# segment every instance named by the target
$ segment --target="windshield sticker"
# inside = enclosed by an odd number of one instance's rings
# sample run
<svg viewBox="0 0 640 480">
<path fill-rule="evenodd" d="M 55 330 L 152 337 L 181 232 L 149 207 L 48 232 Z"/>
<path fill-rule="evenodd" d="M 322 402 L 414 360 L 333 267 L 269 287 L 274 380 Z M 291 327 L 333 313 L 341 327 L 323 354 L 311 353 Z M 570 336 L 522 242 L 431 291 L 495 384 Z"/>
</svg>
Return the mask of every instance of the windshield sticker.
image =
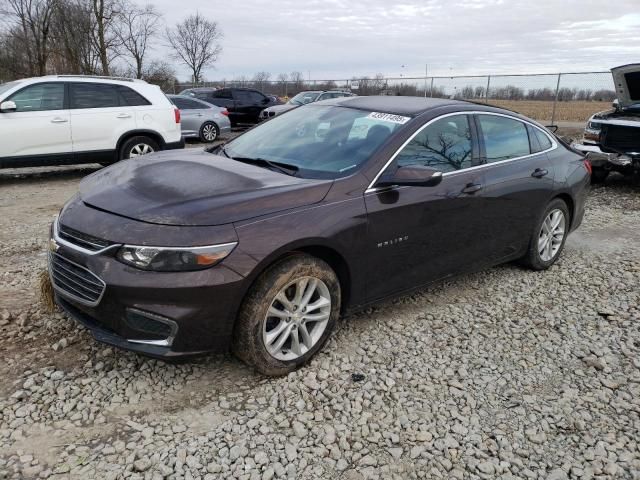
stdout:
<svg viewBox="0 0 640 480">
<path fill-rule="evenodd" d="M 398 124 L 403 124 L 407 123 L 410 119 L 410 117 L 406 117 L 398 115 L 391 114 L 378 112 L 371 112 L 367 118 L 385 121 Z"/>
</svg>

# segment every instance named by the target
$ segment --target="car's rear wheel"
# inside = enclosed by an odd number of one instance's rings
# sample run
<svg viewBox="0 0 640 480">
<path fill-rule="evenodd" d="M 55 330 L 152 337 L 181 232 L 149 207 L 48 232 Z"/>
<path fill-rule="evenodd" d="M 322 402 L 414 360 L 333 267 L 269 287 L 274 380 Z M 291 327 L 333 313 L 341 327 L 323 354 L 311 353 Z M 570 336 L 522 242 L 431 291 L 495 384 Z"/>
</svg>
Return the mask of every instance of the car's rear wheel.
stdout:
<svg viewBox="0 0 640 480">
<path fill-rule="evenodd" d="M 530 239 L 529 245 L 527 253 L 522 260 L 525 265 L 535 270 L 543 270 L 547 269 L 556 262 L 564 247 L 570 224 L 570 214 L 566 203 L 561 199 L 554 199 L 547 207 L 538 222 Z"/>
<path fill-rule="evenodd" d="M 214 142 L 217 138 L 219 134 L 219 130 L 217 126 L 214 122 L 205 122 L 200 129 L 199 135 L 202 142 L 209 143 Z"/>
<path fill-rule="evenodd" d="M 340 285 L 336 274 L 326 262 L 308 255 L 298 254 L 286 258 L 267 270 L 256 282 L 247 296 L 240 310 L 234 334 L 233 352 L 246 363 L 265 375 L 284 375 L 304 364 L 320 350 L 331 334 L 339 317 L 341 297 Z"/>
<path fill-rule="evenodd" d="M 125 141 L 120 149 L 119 158 L 121 160 L 132 158 L 143 155 L 149 154 L 159 150 L 159 147 L 156 141 L 146 136 L 135 136 Z"/>
</svg>

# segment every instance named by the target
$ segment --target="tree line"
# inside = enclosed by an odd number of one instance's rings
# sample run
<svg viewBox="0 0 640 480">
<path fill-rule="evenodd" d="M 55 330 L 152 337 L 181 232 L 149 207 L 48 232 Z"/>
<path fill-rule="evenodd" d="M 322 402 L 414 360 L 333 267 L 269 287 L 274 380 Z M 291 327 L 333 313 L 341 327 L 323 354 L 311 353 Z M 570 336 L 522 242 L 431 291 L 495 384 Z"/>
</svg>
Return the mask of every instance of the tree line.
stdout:
<svg viewBox="0 0 640 480">
<path fill-rule="evenodd" d="M 173 65 L 161 57 L 154 47 L 169 47 L 173 58 L 188 67 L 195 82 L 201 81 L 203 69 L 213 66 L 221 53 L 222 32 L 216 22 L 196 12 L 174 26 L 165 26 L 161 12 L 152 4 L 141 6 L 130 0 L 0 0 L 0 16 L 4 20 L 0 27 L 0 82 L 20 78 L 53 74 L 72 74 L 118 76 L 141 78 L 159 84 L 166 89 L 176 81 Z"/>
</svg>

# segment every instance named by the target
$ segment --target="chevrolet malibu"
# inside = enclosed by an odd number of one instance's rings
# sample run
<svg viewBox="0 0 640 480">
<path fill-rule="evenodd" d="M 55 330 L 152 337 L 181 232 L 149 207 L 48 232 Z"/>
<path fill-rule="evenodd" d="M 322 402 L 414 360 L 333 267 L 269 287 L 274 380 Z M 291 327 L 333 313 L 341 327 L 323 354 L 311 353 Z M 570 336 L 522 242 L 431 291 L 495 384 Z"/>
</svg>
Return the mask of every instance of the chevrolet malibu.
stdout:
<svg viewBox="0 0 640 480">
<path fill-rule="evenodd" d="M 590 163 L 536 122 L 510 111 L 458 101 L 403 97 L 352 97 L 313 103 L 271 120 L 216 149 L 164 152 L 115 164 L 82 180 L 78 194 L 66 204 L 52 226 L 49 270 L 59 306 L 91 330 L 97 340 L 155 357 L 171 357 L 231 349 L 239 358 L 266 375 L 282 375 L 302 365 L 321 349 L 344 312 L 457 275 L 516 260 L 535 270 L 546 270 L 558 259 L 567 237 L 582 221 L 590 174 Z"/>
</svg>

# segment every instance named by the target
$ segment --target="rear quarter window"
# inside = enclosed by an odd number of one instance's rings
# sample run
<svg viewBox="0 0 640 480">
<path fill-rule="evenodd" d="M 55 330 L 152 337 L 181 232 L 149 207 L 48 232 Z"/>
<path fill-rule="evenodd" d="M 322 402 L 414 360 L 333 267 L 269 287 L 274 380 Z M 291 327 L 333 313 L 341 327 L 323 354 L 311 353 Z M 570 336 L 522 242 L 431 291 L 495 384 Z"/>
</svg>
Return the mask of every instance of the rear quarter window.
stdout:
<svg viewBox="0 0 640 480">
<path fill-rule="evenodd" d="M 151 103 L 144 97 L 130 88 L 123 86 L 118 86 L 117 89 L 119 93 L 120 97 L 120 101 L 121 105 L 126 106 L 140 106 L 151 105 Z"/>
</svg>

